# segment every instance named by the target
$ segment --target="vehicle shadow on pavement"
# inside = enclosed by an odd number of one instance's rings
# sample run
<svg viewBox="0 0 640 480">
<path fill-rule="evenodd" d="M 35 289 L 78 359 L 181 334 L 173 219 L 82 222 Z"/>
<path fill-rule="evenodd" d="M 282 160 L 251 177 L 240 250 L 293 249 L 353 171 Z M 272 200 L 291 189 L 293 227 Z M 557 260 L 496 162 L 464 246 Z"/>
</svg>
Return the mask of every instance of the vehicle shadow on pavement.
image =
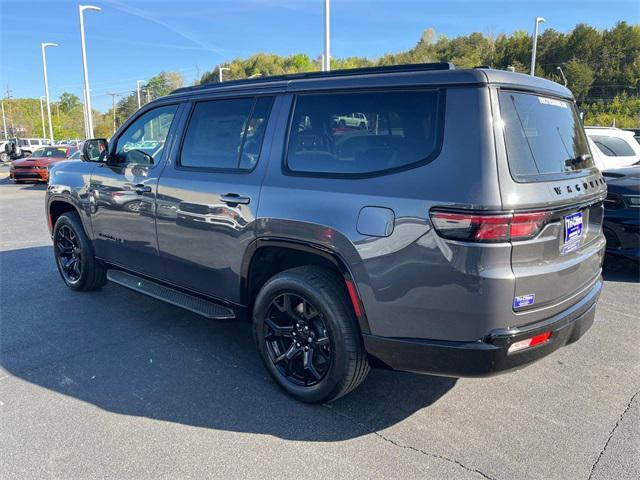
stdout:
<svg viewBox="0 0 640 480">
<path fill-rule="evenodd" d="M 640 264 L 632 260 L 607 254 L 603 267 L 603 276 L 605 280 L 620 282 L 629 282 L 640 283 Z"/>
<path fill-rule="evenodd" d="M 45 191 L 47 187 L 47 182 L 30 182 L 28 181 L 24 183 L 16 184 L 9 176 L 4 178 L 0 179 L 0 185 L 15 185 L 19 188 L 23 190 L 40 190 Z"/>
<path fill-rule="evenodd" d="M 436 402 L 457 384 L 455 379 L 373 370 L 363 385 L 349 395 L 329 405 L 308 405 L 299 403 L 285 395 L 268 375 L 259 358 L 252 339 L 250 324 L 211 321 L 112 284 L 96 292 L 81 293 L 68 290 L 58 276 L 51 251 L 48 246 L 0 252 L 0 300 L 1 324 L 0 365 L 7 374 L 48 390 L 57 408 L 78 408 L 57 398 L 61 394 L 117 414 L 143 417 L 198 427 L 264 434 L 290 440 L 337 441 L 356 437 L 389 427 Z"/>
</svg>

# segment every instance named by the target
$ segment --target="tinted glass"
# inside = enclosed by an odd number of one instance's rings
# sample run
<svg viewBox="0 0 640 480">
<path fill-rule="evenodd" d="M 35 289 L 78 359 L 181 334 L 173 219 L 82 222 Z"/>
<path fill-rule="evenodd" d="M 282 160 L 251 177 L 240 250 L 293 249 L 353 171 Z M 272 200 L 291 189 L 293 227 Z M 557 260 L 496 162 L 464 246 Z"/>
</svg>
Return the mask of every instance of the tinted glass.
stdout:
<svg viewBox="0 0 640 480">
<path fill-rule="evenodd" d="M 532 180 L 541 175 L 576 171 L 587 168 L 593 167 L 594 163 L 590 155 L 585 134 L 574 106 L 571 102 L 530 94 L 501 91 L 499 95 L 509 165 L 513 177 L 520 180 Z"/>
<path fill-rule="evenodd" d="M 302 95 L 297 98 L 290 132 L 287 165 L 291 171 L 333 174 L 365 174 L 399 168 L 419 162 L 428 161 L 436 152 L 438 146 L 441 119 L 439 98 L 441 93 L 437 91 L 413 92 L 381 92 L 316 95 Z"/>
<path fill-rule="evenodd" d="M 32 155 L 32 157 L 57 158 L 66 158 L 69 151 L 66 147 L 49 147 L 47 148 L 42 148 L 35 151 Z"/>
<path fill-rule="evenodd" d="M 118 164 L 126 165 L 131 164 L 153 165 L 160 160 L 168 133 L 178 106 L 166 106 L 157 108 L 145 113 L 131 124 L 118 139 L 116 149 L 116 160 Z"/>
<path fill-rule="evenodd" d="M 592 135 L 591 138 L 601 152 L 608 156 L 634 156 L 635 153 L 631 146 L 622 138 L 597 135 Z"/>
<path fill-rule="evenodd" d="M 273 98 L 262 98 L 258 99 L 246 98 L 240 99 L 218 100 L 198 103 L 195 107 L 186 133 L 182 149 L 180 164 L 185 167 L 231 170 L 240 169 L 246 170 L 254 168 L 259 155 L 267 119 Z"/>
<path fill-rule="evenodd" d="M 244 170 L 253 169 L 257 162 L 260 153 L 269 115 L 273 101 L 272 97 L 264 97 L 256 100 L 253 112 L 247 126 L 241 152 L 239 168 Z"/>
</svg>

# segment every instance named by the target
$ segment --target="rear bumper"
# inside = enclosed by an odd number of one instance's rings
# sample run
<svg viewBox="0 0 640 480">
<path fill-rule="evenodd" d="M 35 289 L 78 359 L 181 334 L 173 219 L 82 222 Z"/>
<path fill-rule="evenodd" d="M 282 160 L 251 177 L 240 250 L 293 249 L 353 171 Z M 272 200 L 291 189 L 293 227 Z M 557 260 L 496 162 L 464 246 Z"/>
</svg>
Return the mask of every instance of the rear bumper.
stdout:
<svg viewBox="0 0 640 480">
<path fill-rule="evenodd" d="M 455 377 L 483 377 L 521 368 L 548 355 L 562 346 L 575 342 L 590 328 L 594 321 L 596 303 L 602 288 L 602 281 L 600 278 L 586 296 L 569 308 L 561 313 L 537 323 L 523 327 L 491 331 L 483 340 L 472 342 L 462 342 L 382 337 L 371 335 L 363 335 L 365 347 L 374 364 L 396 370 Z M 549 331 L 553 333 L 547 342 L 516 352 L 508 353 L 509 346 L 515 342 Z"/>
</svg>

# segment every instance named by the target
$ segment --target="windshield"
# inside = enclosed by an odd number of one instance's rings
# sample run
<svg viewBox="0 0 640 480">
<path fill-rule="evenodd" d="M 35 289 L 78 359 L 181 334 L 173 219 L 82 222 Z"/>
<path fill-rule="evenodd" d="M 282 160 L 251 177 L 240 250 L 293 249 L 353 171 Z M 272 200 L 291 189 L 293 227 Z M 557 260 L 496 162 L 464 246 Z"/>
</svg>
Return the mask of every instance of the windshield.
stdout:
<svg viewBox="0 0 640 480">
<path fill-rule="evenodd" d="M 590 154 L 585 134 L 573 103 L 568 101 L 532 94 L 507 91 L 502 90 L 499 96 L 509 166 L 514 179 L 524 181 L 534 181 L 544 175 L 574 172 L 593 167 L 594 163 Z"/>
<path fill-rule="evenodd" d="M 57 158 L 66 158 L 68 149 L 67 148 L 49 147 L 47 148 L 42 148 L 35 151 L 32 156 L 34 157 Z"/>
</svg>

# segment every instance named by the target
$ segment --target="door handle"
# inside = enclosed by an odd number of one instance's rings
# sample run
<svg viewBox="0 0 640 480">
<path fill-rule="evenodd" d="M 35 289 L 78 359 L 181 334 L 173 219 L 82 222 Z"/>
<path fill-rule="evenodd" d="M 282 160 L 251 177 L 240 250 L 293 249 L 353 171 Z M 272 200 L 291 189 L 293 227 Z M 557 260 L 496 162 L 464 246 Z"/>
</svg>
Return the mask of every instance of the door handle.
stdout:
<svg viewBox="0 0 640 480">
<path fill-rule="evenodd" d="M 142 184 L 137 184 L 133 186 L 134 191 L 138 194 L 148 193 L 152 191 L 152 187 Z"/>
<path fill-rule="evenodd" d="M 240 195 L 236 193 L 228 193 L 220 196 L 220 199 L 225 203 L 229 204 L 230 206 L 234 206 L 239 204 L 243 204 L 245 205 L 250 203 L 250 197 Z"/>
</svg>

